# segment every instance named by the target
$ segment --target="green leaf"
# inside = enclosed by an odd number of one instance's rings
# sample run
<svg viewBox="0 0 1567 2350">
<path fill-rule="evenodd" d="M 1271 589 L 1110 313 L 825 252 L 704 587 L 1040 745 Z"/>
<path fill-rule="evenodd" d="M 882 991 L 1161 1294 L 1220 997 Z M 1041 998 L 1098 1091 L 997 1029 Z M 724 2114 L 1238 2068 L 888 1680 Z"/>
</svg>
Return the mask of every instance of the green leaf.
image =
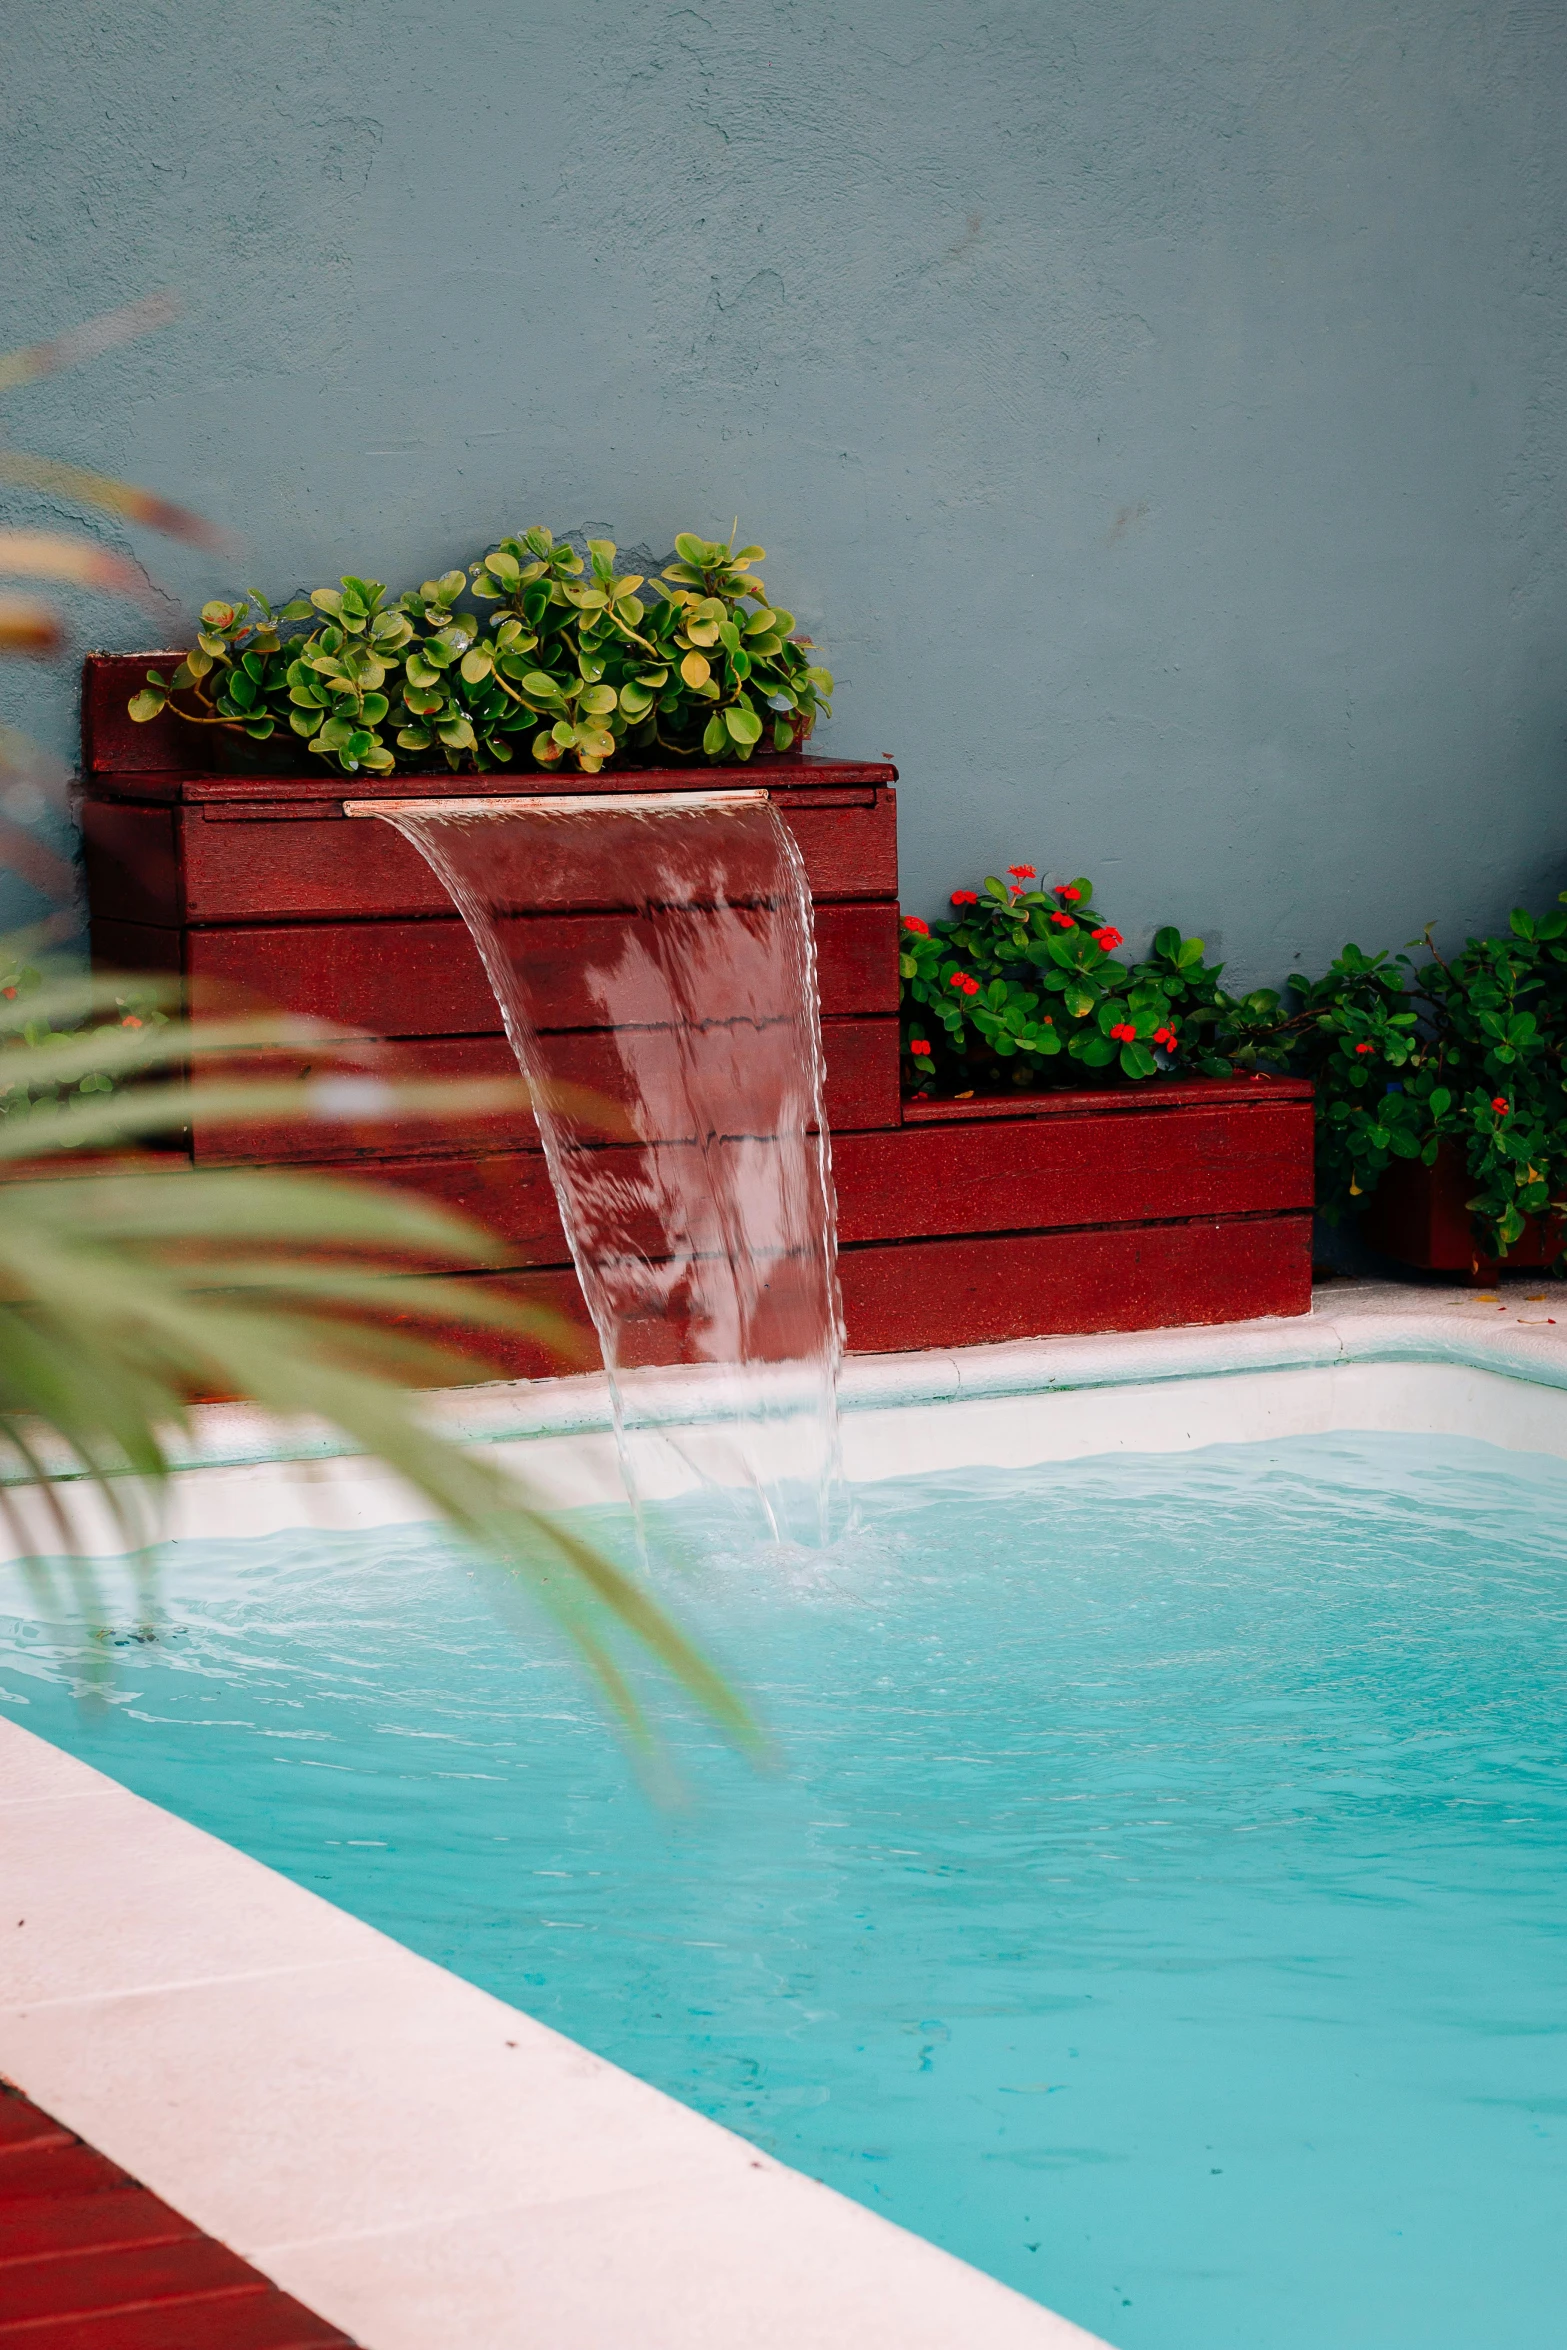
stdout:
<svg viewBox="0 0 1567 2350">
<path fill-rule="evenodd" d="M 759 717 L 747 707 L 736 705 L 725 709 L 723 716 L 728 732 L 736 742 L 748 747 L 754 745 L 760 738 L 762 731 L 762 723 Z"/>
<path fill-rule="evenodd" d="M 166 706 L 166 695 L 143 689 L 135 695 L 128 704 L 128 713 L 134 723 L 145 723 L 157 717 Z"/>
<path fill-rule="evenodd" d="M 708 720 L 702 739 L 702 749 L 710 757 L 718 756 L 726 749 L 729 739 L 728 730 L 722 717 L 716 714 Z"/>
</svg>

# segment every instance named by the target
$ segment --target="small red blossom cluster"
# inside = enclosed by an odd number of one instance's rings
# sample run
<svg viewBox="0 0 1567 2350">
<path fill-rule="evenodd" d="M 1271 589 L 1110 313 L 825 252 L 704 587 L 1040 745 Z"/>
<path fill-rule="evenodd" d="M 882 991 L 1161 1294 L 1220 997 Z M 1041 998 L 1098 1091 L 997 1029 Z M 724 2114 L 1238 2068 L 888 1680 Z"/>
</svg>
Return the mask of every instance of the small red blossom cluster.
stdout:
<svg viewBox="0 0 1567 2350">
<path fill-rule="evenodd" d="M 1007 870 L 1016 880 L 1032 879 L 1036 878 L 1036 869 L 1031 865 L 1019 864 L 1009 866 Z"/>
<path fill-rule="evenodd" d="M 1075 928 L 1072 917 L 1066 913 L 1057 911 L 1048 916 L 1051 924 L 1063 928 Z"/>
<path fill-rule="evenodd" d="M 978 903 L 978 893 L 970 890 L 960 890 L 952 893 L 950 902 L 955 906 L 974 905 Z"/>
<path fill-rule="evenodd" d="M 933 1049 L 928 1041 L 915 1039 L 911 1041 L 908 1048 L 912 1055 L 921 1057 L 931 1055 Z"/>
<path fill-rule="evenodd" d="M 1162 1026 L 1153 1031 L 1153 1042 L 1172 1052 L 1177 1049 L 1178 1043 L 1176 1032 L 1170 1026 Z"/>
<path fill-rule="evenodd" d="M 1123 936 L 1118 929 L 1107 925 L 1091 933 L 1095 943 L 1108 953 L 1112 952 L 1123 944 Z"/>
<path fill-rule="evenodd" d="M 1066 903 L 1075 903 L 1081 900 L 1082 893 L 1075 885 L 1059 885 L 1055 893 Z"/>
<path fill-rule="evenodd" d="M 1375 1046 L 1370 1042 L 1361 1042 L 1354 1047 L 1357 1055 L 1372 1054 L 1375 1050 Z"/>
<path fill-rule="evenodd" d="M 980 983 L 967 974 L 956 971 L 951 977 L 949 984 L 961 993 L 970 996 L 977 995 L 980 991 Z"/>
<path fill-rule="evenodd" d="M 903 928 L 926 938 L 931 935 L 929 926 L 922 918 L 911 916 L 903 916 Z"/>
<path fill-rule="evenodd" d="M 1119 1042 L 1128 1043 L 1136 1041 L 1136 1029 L 1134 1024 L 1122 1022 L 1112 1025 L 1109 1031 L 1110 1038 Z"/>
<path fill-rule="evenodd" d="M 1492 1110 L 1499 1116 L 1506 1117 L 1510 1112 L 1510 1105 L 1506 1098 L 1498 1096 L 1493 1098 L 1491 1105 Z"/>
</svg>

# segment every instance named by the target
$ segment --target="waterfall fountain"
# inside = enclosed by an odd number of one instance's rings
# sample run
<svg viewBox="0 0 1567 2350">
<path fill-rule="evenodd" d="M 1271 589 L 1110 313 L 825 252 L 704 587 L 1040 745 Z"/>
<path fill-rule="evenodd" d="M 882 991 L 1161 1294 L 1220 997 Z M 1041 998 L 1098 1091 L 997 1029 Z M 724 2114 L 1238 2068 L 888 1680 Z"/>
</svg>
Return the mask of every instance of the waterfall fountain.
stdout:
<svg viewBox="0 0 1567 2350">
<path fill-rule="evenodd" d="M 676 1324 L 684 1362 L 698 1367 L 778 1538 L 827 1540 L 837 1468 L 836 1385 L 842 1335 L 811 902 L 799 849 L 763 790 L 348 803 L 348 814 L 375 816 L 399 830 L 438 875 L 474 939 L 529 1086 L 560 1215 L 609 1378 L 624 1471 L 635 1504 L 663 1434 L 645 1404 Z M 507 923 L 513 911 L 579 897 L 584 855 L 594 872 L 613 871 L 624 920 L 588 933 L 569 973 L 532 923 Z M 584 1027 L 610 1047 L 587 1100 L 581 1083 Z"/>
</svg>

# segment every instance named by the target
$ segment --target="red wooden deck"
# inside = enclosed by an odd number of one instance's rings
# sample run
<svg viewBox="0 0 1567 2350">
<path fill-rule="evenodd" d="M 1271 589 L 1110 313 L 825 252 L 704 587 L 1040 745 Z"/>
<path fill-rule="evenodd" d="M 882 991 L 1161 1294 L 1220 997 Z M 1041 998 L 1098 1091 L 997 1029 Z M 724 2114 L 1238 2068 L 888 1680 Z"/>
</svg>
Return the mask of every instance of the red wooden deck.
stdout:
<svg viewBox="0 0 1567 2350">
<path fill-rule="evenodd" d="M 0 2081 L 0 2350 L 168 2350 L 352 2350 L 350 2338 L 279 2290 L 271 2280 L 187 2220 L 9 2085 Z"/>
</svg>

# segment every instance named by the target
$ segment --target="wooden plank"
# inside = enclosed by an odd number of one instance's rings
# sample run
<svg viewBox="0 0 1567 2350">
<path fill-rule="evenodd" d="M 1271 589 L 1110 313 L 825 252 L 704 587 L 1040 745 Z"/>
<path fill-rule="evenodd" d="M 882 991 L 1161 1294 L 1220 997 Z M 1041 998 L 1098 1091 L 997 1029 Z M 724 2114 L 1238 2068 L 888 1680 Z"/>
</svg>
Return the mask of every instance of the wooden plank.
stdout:
<svg viewBox="0 0 1567 2350">
<path fill-rule="evenodd" d="M 7 2083 L 0 2082 L 0 2345 L 18 2344 L 20 2350 L 354 2350 L 347 2336 L 277 2289 L 268 2277 L 156 2198 Z"/>
<path fill-rule="evenodd" d="M 182 921 L 184 912 L 176 815 L 173 811 L 88 798 L 82 803 L 81 818 L 89 903 L 94 909 L 128 922 L 173 925 Z"/>
<path fill-rule="evenodd" d="M 1235 1104 L 1188 1101 L 1158 1116 L 1108 1119 L 1097 1107 L 1081 1107 L 1078 1115 L 843 1135 L 833 1148 L 841 1240 L 845 1243 L 1028 1230 L 1309 1208 L 1313 1198 L 1313 1110 L 1309 1098 Z"/>
<path fill-rule="evenodd" d="M 1189 1108 L 1177 1119 L 1108 1124 L 1092 1117 L 995 1128 L 840 1134 L 833 1145 L 841 1245 L 1283 1212 L 1311 1208 L 1313 1192 L 1313 1130 L 1310 1103 L 1288 1102 L 1265 1108 Z M 503 1236 L 517 1252 L 512 1263 L 564 1265 L 571 1259 L 541 1155 L 535 1146 L 501 1152 L 385 1155 L 370 1170 L 375 1180 L 417 1191 L 454 1207 Z M 603 1154 L 633 1185 L 648 1159 L 644 1151 L 609 1144 Z M 663 1238 L 651 1218 L 635 1232 L 636 1245 L 656 1257 Z"/>
<path fill-rule="evenodd" d="M 102 2155 L 71 2137 L 62 2142 L 54 2141 L 23 2147 L 7 2155 L 0 2167 L 0 2194 L 9 2208 L 33 2199 L 100 2192 L 118 2184 L 122 2175 Z"/>
<path fill-rule="evenodd" d="M 0 2182 L 0 2271 L 8 2261 L 51 2258 L 60 2253 L 148 2244 L 197 2235 L 194 2225 L 143 2188 L 127 2181 L 99 2192 L 34 2198 L 26 2202 L 8 2200 Z M 0 2277 L 0 2301 L 5 2293 Z"/>
<path fill-rule="evenodd" d="M 13 2334 L 0 2328 L 0 2340 L 21 2350 L 353 2350 L 348 2337 L 276 2289 L 239 2297 L 229 2294 L 35 2323 Z"/>
<path fill-rule="evenodd" d="M 192 1154 L 199 1164 L 345 1163 L 461 1151 L 538 1149 L 538 1130 L 530 1112 L 510 1111 L 464 1121 L 371 1119 L 350 1115 L 291 1125 L 263 1124 L 198 1131 Z M 434 1078 L 465 1079 L 512 1078 L 517 1067 L 505 1037 L 393 1039 L 371 1046 L 352 1064 L 293 1055 L 254 1056 L 228 1063 L 255 1074 L 299 1078 L 315 1074 L 377 1078 L 392 1083 Z M 822 1023 L 827 1117 L 834 1134 L 865 1127 L 894 1127 L 898 1113 L 898 1033 L 895 1019 L 828 1019 Z M 610 1033 L 588 1031 L 557 1040 L 556 1066 L 572 1082 L 612 1099 L 618 1090 L 618 1052 Z M 667 1032 L 644 1032 L 638 1049 L 644 1054 L 674 1045 Z"/>
<path fill-rule="evenodd" d="M 1303 1214 L 879 1244 L 846 1250 L 839 1263 L 849 1346 L 856 1352 L 904 1351 L 1044 1336 L 1221 1323 L 1255 1317 L 1303 1315 L 1310 1308 L 1312 1216 Z"/>
<path fill-rule="evenodd" d="M 500 1016 L 474 947 L 456 916 L 417 922 L 274 925 L 186 931 L 182 950 L 198 1011 L 267 1006 L 331 1020 L 353 1030 L 376 1035 L 476 1035 L 498 1031 Z M 619 915 L 545 915 L 507 918 L 499 927 L 508 944 L 521 923 L 529 926 L 528 952 L 540 994 L 552 1007 L 552 1027 L 562 1030 L 608 1026 L 582 974 L 597 961 L 612 967 L 638 939 L 651 962 L 651 925 Z M 821 1009 L 828 1017 L 897 1012 L 897 907 L 875 902 L 819 906 L 815 922 Z M 124 969 L 177 969 L 182 945 L 180 934 L 98 918 L 93 927 L 95 962 Z M 662 991 L 651 981 L 641 997 L 631 990 L 622 1015 L 659 1020 Z M 728 1017 L 734 1007 L 716 972 L 711 979 L 713 1017 Z M 774 995 L 763 1007 L 779 1017 L 793 1015 L 782 971 Z M 695 928 L 703 916 L 684 917 Z"/>
<path fill-rule="evenodd" d="M 839 1259 L 849 1347 L 854 1352 L 908 1351 L 1028 1337 L 1220 1323 L 1263 1316 L 1295 1316 L 1309 1311 L 1312 1218 L 1300 1213 L 1056 1232 L 897 1242 L 850 1248 Z M 588 1366 L 597 1359 L 596 1344 L 574 1276 L 566 1267 L 472 1275 L 485 1289 L 558 1314 L 579 1332 Z M 559 1375 L 563 1362 L 539 1340 L 445 1330 L 410 1319 L 408 1324 L 470 1351 L 491 1369 L 475 1376 L 540 1377 Z M 627 1359 L 641 1367 L 662 1366 L 690 1359 L 680 1318 L 651 1314 L 628 1334 Z"/>
<path fill-rule="evenodd" d="M 194 2231 L 165 2241 L 62 2252 L 50 2257 L 12 2263 L 0 2272 L 0 2345 L 17 2330 L 33 2335 L 47 2319 L 81 2318 L 141 2304 L 168 2303 L 213 2295 L 248 2296 L 271 2292 L 270 2282 L 223 2245 Z"/>
<path fill-rule="evenodd" d="M 255 814 L 242 810 L 181 810 L 178 817 L 187 918 L 198 923 L 384 918 L 448 914 L 451 906 L 446 890 L 415 849 L 389 825 L 324 808 L 288 822 L 286 803 Z M 895 794 L 867 788 L 856 794 L 799 794 L 782 803 L 781 812 L 800 846 L 810 887 L 817 900 L 891 898 L 898 891 Z M 632 907 L 622 856 L 594 855 L 591 838 L 544 840 L 528 859 L 526 893 L 510 910 L 560 912 Z M 175 921 L 174 898 L 165 891 L 166 912 L 148 911 L 164 869 L 144 878 L 118 847 L 129 828 L 120 819 L 132 813 L 115 803 L 88 803 L 89 840 L 115 835 L 118 867 L 98 852 L 90 881 L 95 906 L 129 919 Z"/>
<path fill-rule="evenodd" d="M 1163 1077 L 1130 1087 L 1061 1087 L 955 1099 L 904 1098 L 903 1123 L 913 1125 L 984 1122 L 1079 1116 L 1085 1113 L 1125 1115 L 1152 1114 L 1197 1103 L 1253 1104 L 1260 1101 L 1311 1100 L 1314 1088 L 1309 1080 L 1258 1075 L 1227 1079 Z"/>
</svg>

